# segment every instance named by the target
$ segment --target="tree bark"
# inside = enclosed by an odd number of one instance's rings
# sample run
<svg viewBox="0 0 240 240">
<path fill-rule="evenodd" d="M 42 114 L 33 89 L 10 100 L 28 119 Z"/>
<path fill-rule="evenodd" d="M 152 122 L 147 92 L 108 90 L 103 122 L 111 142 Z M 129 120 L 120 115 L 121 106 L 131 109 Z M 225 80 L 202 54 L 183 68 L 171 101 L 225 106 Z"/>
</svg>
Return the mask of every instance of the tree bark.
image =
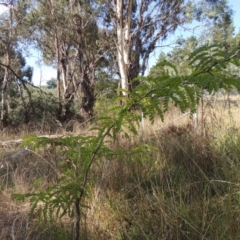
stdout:
<svg viewBox="0 0 240 240">
<path fill-rule="evenodd" d="M 95 46 L 90 45 L 86 44 L 86 40 L 90 40 L 84 36 L 84 29 L 91 23 L 88 19 L 84 24 L 81 14 L 81 7 L 79 2 L 78 9 L 79 15 L 75 19 L 75 29 L 77 37 L 77 56 L 79 67 L 80 84 L 83 96 L 82 95 L 80 113 L 83 121 L 87 121 L 93 117 L 93 110 L 95 102 L 94 88 L 95 80 L 95 67 L 97 62 L 95 58 L 98 58 L 97 53 Z"/>
<path fill-rule="evenodd" d="M 120 76 L 120 87 L 124 90 L 122 93 L 123 96 L 127 96 L 129 89 L 129 71 L 130 61 L 129 57 L 131 37 L 130 36 L 131 24 L 132 4 L 132 0 L 129 0 L 127 6 L 127 16 L 123 16 L 123 0 L 117 0 L 116 2 L 115 9 L 116 21 L 117 43 L 117 59 L 119 68 Z"/>
<path fill-rule="evenodd" d="M 11 65 L 10 52 L 12 45 L 12 37 L 13 19 L 13 0 L 12 0 L 8 3 L 9 11 L 8 28 L 6 48 L 5 62 L 6 66 L 4 68 L 4 77 L 2 85 L 1 94 L 2 97 L 1 102 L 1 122 L 4 127 L 7 123 L 7 119 L 8 111 L 6 103 L 6 97 L 7 99 L 6 92 L 9 81 L 9 68 L 7 68 Z"/>
<path fill-rule="evenodd" d="M 93 64 L 89 64 L 88 66 L 85 66 L 83 77 L 81 81 L 81 86 L 83 94 L 81 106 L 81 115 L 85 121 L 86 120 L 91 119 L 93 116 L 93 110 L 95 101 L 94 88 L 94 68 Z"/>
<path fill-rule="evenodd" d="M 58 97 L 57 95 L 58 99 L 58 115 L 59 119 L 62 113 L 62 109 L 61 96 L 61 73 L 60 62 L 59 41 L 57 34 L 56 32 L 55 34 L 55 49 L 57 61 L 57 87 Z"/>
<path fill-rule="evenodd" d="M 127 92 L 132 90 L 139 82 L 137 81 L 133 83 L 131 81 L 140 75 L 144 75 L 150 54 L 151 54 L 156 46 L 157 41 L 166 38 L 167 34 L 174 31 L 178 25 L 182 24 L 186 19 L 183 13 L 184 4 L 184 0 L 174 0 L 170 1 L 164 0 L 153 1 L 141 0 L 137 1 L 129 0 L 115 0 L 110 2 L 106 0 L 106 8 L 107 10 L 105 15 L 106 19 L 111 19 L 106 21 L 109 25 L 110 20 L 114 28 L 114 31 L 110 30 L 116 45 L 116 55 L 120 79 L 120 86 L 123 90 L 122 95 L 127 96 Z"/>
<path fill-rule="evenodd" d="M 1 100 L 1 122 L 4 127 L 7 123 L 7 114 L 8 110 L 7 112 L 6 98 L 6 96 L 7 98 L 6 93 L 9 77 L 9 70 L 6 66 L 4 69 L 5 70 L 4 77 L 2 85 L 1 94 L 2 99 Z M 7 54 L 7 59 L 9 59 L 8 52 Z M 6 61 L 9 63 L 9 60 Z"/>
<path fill-rule="evenodd" d="M 74 214 L 75 218 L 73 226 L 73 240 L 79 240 L 80 236 L 80 222 L 81 218 L 80 211 L 80 200 L 81 199 L 77 198 L 74 203 Z"/>
</svg>

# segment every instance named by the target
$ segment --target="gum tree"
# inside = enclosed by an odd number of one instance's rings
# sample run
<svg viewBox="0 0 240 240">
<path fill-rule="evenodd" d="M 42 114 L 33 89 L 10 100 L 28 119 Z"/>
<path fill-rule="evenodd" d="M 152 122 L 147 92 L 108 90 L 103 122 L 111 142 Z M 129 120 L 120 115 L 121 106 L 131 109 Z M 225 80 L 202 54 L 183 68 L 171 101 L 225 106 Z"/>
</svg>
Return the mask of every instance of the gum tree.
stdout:
<svg viewBox="0 0 240 240">
<path fill-rule="evenodd" d="M 81 90 L 81 106 L 80 112 L 85 121 L 93 116 L 93 108 L 95 100 L 94 94 L 95 74 L 95 70 L 99 65 L 103 57 L 104 51 L 104 47 L 99 40 L 99 33 L 96 18 L 97 10 L 91 5 L 89 1 L 69 1 L 63 0 L 59 1 L 45 0 L 43 1 L 37 1 L 32 5 L 28 15 L 29 28 L 32 34 L 29 38 L 42 53 L 45 64 L 53 66 L 56 70 L 56 74 L 58 93 L 58 104 L 59 102 L 58 113 L 59 119 L 63 121 L 71 117 L 71 107 L 79 89 Z"/>
<path fill-rule="evenodd" d="M 121 94 L 125 95 L 139 82 L 130 83 L 133 79 L 140 75 L 144 75 L 148 62 L 149 57 L 156 47 L 157 43 L 161 40 L 164 40 L 180 26 L 190 22 L 194 19 L 207 21 L 216 21 L 211 11 L 212 8 L 221 6 L 225 0 L 201 0 L 196 2 L 179 0 L 161 0 L 157 1 L 151 0 L 116 0 L 114 1 L 103 1 L 101 5 L 104 12 L 104 20 L 103 20 L 106 30 L 112 38 L 115 45 L 115 57 L 117 62 L 120 81 L 120 87 L 124 90 Z M 224 9 L 220 7 L 219 12 L 224 12 Z"/>
<path fill-rule="evenodd" d="M 31 82 L 32 74 L 32 67 L 26 66 L 26 62 L 19 47 L 19 41 L 18 30 L 21 26 L 24 15 L 25 14 L 24 9 L 19 9 L 17 5 L 18 2 L 12 0 L 5 3 L 4 2 L 0 3 L 1 6 L 4 6 L 5 10 L 1 15 L 0 22 L 0 84 L 1 91 L 0 95 L 1 101 L 1 122 L 2 126 L 6 126 L 9 122 L 8 115 L 10 108 L 11 102 L 8 98 L 15 97 L 12 94 L 20 96 L 22 104 L 24 108 L 25 121 L 26 123 L 28 120 L 28 112 L 26 111 L 26 104 L 22 94 L 22 88 L 25 88 L 27 90 L 26 84 L 29 84 Z"/>
</svg>

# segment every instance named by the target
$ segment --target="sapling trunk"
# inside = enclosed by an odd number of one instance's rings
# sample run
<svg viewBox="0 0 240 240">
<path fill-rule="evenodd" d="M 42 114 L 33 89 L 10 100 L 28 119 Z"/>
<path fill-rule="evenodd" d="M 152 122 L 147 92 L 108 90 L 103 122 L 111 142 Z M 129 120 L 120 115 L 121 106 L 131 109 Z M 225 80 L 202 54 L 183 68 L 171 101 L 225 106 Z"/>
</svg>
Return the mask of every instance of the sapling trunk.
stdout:
<svg viewBox="0 0 240 240">
<path fill-rule="evenodd" d="M 80 208 L 80 198 L 77 198 L 74 203 L 74 214 L 75 218 L 73 226 L 73 240 L 79 240 L 80 234 L 80 219 L 81 215 Z"/>
</svg>

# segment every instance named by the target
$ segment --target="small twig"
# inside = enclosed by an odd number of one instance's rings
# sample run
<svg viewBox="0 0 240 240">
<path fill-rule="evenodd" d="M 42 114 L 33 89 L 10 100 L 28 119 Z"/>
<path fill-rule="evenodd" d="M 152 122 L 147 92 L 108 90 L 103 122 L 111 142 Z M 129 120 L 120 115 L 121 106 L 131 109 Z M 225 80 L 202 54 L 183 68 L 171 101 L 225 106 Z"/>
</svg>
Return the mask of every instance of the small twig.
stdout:
<svg viewBox="0 0 240 240">
<path fill-rule="evenodd" d="M 11 230 L 11 239 L 14 240 L 16 239 L 14 233 L 15 223 L 17 219 L 18 218 L 15 218 L 12 225 Z"/>
</svg>

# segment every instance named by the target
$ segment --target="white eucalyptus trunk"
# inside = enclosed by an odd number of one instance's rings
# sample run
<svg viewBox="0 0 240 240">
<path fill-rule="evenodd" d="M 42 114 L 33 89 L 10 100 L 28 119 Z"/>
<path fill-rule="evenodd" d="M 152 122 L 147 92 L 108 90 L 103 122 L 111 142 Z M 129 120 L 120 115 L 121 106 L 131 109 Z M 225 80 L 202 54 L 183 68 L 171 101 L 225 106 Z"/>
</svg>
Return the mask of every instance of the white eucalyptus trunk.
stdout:
<svg viewBox="0 0 240 240">
<path fill-rule="evenodd" d="M 7 110 L 6 101 L 7 95 L 6 97 L 6 92 L 9 76 L 9 71 L 7 67 L 5 67 L 4 79 L 3 80 L 1 92 L 1 98 L 2 96 L 1 103 L 1 121 L 2 123 L 5 122 L 7 115 Z M 8 56 L 7 57 L 8 59 Z"/>
<path fill-rule="evenodd" d="M 117 0 L 115 6 L 116 23 L 117 37 L 117 59 L 119 68 L 120 78 L 120 87 L 124 90 L 126 90 L 121 93 L 125 96 L 127 95 L 127 91 L 129 91 L 129 68 L 130 60 L 129 62 L 130 45 L 131 31 L 130 33 L 131 27 L 131 22 L 132 4 L 132 0 L 129 0 L 127 6 L 127 16 L 123 16 L 123 0 Z"/>
</svg>

